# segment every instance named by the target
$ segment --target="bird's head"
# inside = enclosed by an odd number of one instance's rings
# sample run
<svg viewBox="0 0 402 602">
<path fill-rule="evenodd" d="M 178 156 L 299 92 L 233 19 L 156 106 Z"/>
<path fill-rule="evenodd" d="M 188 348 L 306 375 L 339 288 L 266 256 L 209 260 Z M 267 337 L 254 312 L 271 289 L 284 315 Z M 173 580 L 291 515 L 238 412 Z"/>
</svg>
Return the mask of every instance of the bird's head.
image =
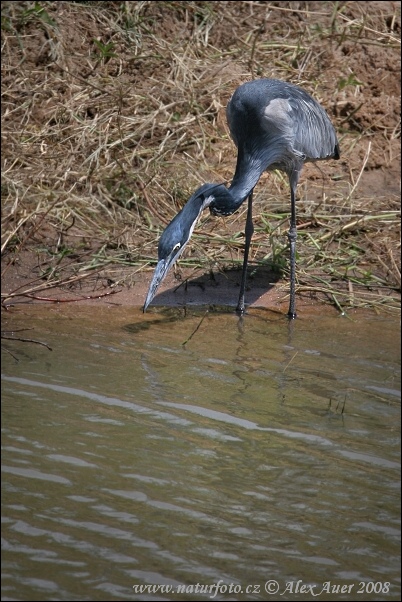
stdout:
<svg viewBox="0 0 402 602">
<path fill-rule="evenodd" d="M 169 270 L 175 263 L 183 251 L 190 239 L 197 221 L 202 211 L 213 203 L 216 197 L 223 193 L 222 189 L 227 192 L 226 187 L 222 185 L 210 184 L 204 184 L 196 191 L 185 205 L 169 224 L 164 231 L 161 236 L 158 247 L 158 262 L 154 272 L 143 309 L 144 313 L 154 297 L 159 286 L 165 277 Z"/>
</svg>

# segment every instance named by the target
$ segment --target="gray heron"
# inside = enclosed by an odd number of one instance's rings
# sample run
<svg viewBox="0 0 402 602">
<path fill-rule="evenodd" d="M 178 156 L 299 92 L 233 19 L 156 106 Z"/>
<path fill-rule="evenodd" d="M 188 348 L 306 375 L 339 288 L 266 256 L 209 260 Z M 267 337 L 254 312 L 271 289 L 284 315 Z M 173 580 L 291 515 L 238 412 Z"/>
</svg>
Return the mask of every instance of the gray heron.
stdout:
<svg viewBox="0 0 402 602">
<path fill-rule="evenodd" d="M 288 318 L 296 318 L 295 297 L 296 254 L 296 190 L 301 170 L 305 162 L 339 158 L 340 149 L 335 130 L 325 110 L 312 96 L 298 86 L 278 80 L 264 78 L 245 83 L 236 89 L 228 104 L 226 113 L 230 132 L 238 151 L 235 174 L 230 185 L 208 183 L 201 185 L 162 233 L 158 247 L 158 260 L 143 308 L 144 313 L 155 295 L 158 287 L 181 254 L 189 241 L 197 221 L 204 209 L 209 208 L 212 215 L 225 216 L 233 214 L 248 199 L 243 267 L 237 311 L 242 314 L 245 310 L 245 289 L 249 248 L 253 232 L 252 205 L 254 188 L 264 171 L 279 170 L 287 174 L 290 186 L 290 228 L 288 234 L 290 249 L 290 300 Z"/>
</svg>

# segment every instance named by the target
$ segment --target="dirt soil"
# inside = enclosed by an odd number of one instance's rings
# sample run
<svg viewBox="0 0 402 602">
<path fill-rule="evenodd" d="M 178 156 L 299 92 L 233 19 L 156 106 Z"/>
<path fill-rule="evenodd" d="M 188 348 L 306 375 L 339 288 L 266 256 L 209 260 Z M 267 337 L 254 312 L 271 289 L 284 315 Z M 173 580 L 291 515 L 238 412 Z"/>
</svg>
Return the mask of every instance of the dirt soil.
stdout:
<svg viewBox="0 0 402 602">
<path fill-rule="evenodd" d="M 154 269 L 160 233 L 199 185 L 208 181 L 231 182 L 237 156 L 226 125 L 225 108 L 237 85 L 258 77 L 274 77 L 300 85 L 324 105 L 337 131 L 341 148 L 341 160 L 305 165 L 298 190 L 298 303 L 313 305 L 322 300 L 353 306 L 379 304 L 400 305 L 400 2 L 2 2 L 2 304 L 68 302 L 142 305 Z M 178 268 L 167 277 L 154 301 L 156 305 L 208 304 L 231 305 L 237 303 L 245 216 L 244 209 L 227 220 L 204 216 Z M 286 242 L 289 208 L 289 188 L 281 174 L 263 174 L 256 190 L 255 229 L 247 303 L 282 310 L 287 310 L 288 280 Z"/>
</svg>

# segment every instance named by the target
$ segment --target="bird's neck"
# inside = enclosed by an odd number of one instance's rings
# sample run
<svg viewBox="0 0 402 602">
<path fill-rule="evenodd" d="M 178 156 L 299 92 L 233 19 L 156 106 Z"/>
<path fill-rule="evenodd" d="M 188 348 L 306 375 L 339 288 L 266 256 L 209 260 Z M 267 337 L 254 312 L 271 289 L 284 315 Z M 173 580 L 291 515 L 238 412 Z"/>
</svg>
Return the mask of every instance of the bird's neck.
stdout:
<svg viewBox="0 0 402 602">
<path fill-rule="evenodd" d="M 243 155 L 242 157 L 238 156 L 237 164 L 235 174 L 228 190 L 233 198 L 234 204 L 234 210 L 238 209 L 254 188 L 258 181 L 262 173 L 266 168 L 259 159 L 254 159 Z"/>
<path fill-rule="evenodd" d="M 206 189 L 211 185 L 203 185 L 195 192 L 182 209 L 176 217 L 177 221 L 184 221 L 192 224 L 191 232 L 195 224 L 200 216 L 203 210 L 210 205 L 213 199 L 213 196 L 207 192 L 204 193 L 204 189 Z"/>
</svg>

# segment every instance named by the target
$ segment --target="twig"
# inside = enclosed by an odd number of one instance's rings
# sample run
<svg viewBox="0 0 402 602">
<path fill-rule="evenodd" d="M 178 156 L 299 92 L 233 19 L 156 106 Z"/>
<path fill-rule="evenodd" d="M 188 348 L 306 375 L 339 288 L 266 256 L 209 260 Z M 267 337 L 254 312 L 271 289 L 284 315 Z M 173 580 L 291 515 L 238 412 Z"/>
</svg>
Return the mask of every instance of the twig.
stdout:
<svg viewBox="0 0 402 602">
<path fill-rule="evenodd" d="M 2 346 L 1 349 L 8 353 L 14 358 L 16 362 L 19 362 L 19 360 L 11 351 L 6 348 L 7 347 Z"/>
<path fill-rule="evenodd" d="M 24 342 L 28 342 L 38 344 L 45 347 L 51 351 L 53 350 L 50 346 L 43 342 L 32 339 L 27 339 L 19 337 L 11 337 L 3 335 L 0 337 L 3 339 L 17 341 Z"/>
<path fill-rule="evenodd" d="M 299 352 L 300 351 L 296 351 L 285 367 L 283 370 L 284 373 L 288 367 L 297 355 Z"/>
<path fill-rule="evenodd" d="M 2 300 L 2 304 L 5 304 L 7 300 L 15 297 L 24 296 L 28 296 L 34 292 L 38 292 L 40 291 L 63 286 L 77 282 L 84 279 L 102 269 L 103 267 L 96 270 L 79 275 L 70 277 L 64 280 L 57 280 L 53 282 L 42 284 L 35 286 L 30 289 L 21 292 L 17 292 L 23 287 L 21 286 L 17 288 L 13 291 L 9 293 L 1 293 Z"/>
<path fill-rule="evenodd" d="M 369 141 L 366 153 L 363 162 L 360 172 L 356 181 L 350 193 L 347 198 L 348 202 L 351 198 L 359 183 L 366 165 L 368 161 L 370 155 L 371 149 L 371 141 Z"/>
<path fill-rule="evenodd" d="M 85 300 L 97 299 L 100 298 L 121 292 L 121 288 L 120 290 L 114 290 L 99 294 L 79 297 L 78 298 L 70 299 L 61 298 L 61 299 L 56 298 L 40 297 L 28 293 L 26 294 L 21 294 L 21 296 L 25 296 L 31 298 L 35 300 L 45 301 L 59 303 L 75 302 Z"/>
<path fill-rule="evenodd" d="M 199 323 L 192 333 L 182 344 L 182 346 L 186 345 L 191 339 L 198 330 L 200 327 L 205 318 L 209 312 L 208 308 L 205 313 L 201 319 Z"/>
<path fill-rule="evenodd" d="M 160 221 L 166 225 L 170 222 L 168 220 L 160 215 L 153 206 L 151 201 L 147 193 L 145 185 L 140 181 L 139 180 L 138 185 L 141 190 L 143 194 L 147 204 L 151 212 L 154 217 L 157 217 Z"/>
</svg>

